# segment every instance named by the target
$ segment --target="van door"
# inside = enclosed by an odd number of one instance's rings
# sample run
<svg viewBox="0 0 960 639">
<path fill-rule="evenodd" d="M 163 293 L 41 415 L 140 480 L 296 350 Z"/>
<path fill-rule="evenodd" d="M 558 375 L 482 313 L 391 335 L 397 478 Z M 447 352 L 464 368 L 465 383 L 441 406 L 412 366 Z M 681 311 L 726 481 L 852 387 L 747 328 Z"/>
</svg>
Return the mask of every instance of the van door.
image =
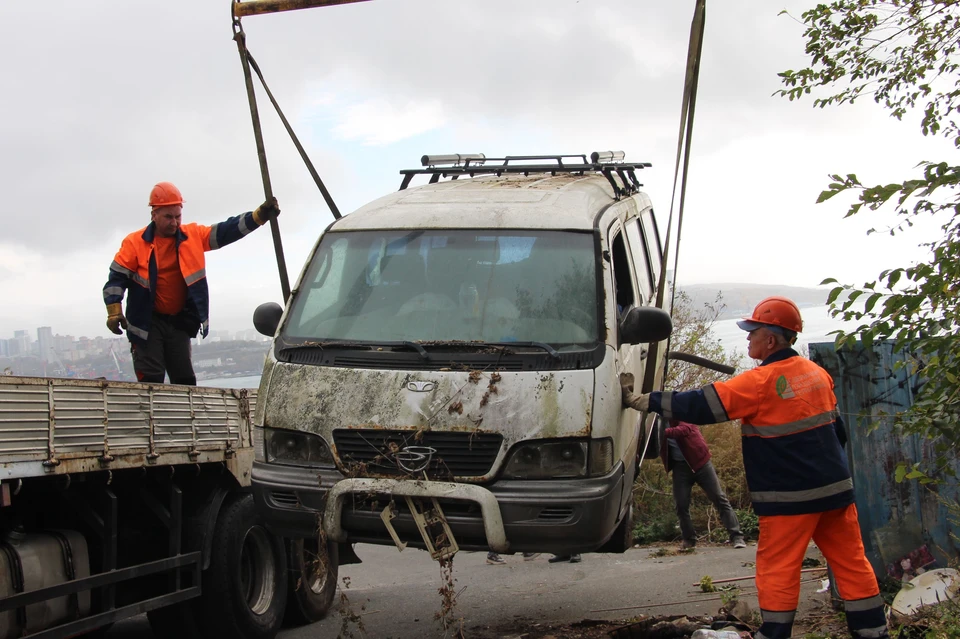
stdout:
<svg viewBox="0 0 960 639">
<path fill-rule="evenodd" d="M 641 294 L 637 287 L 636 272 L 621 223 L 617 220 L 608 231 L 608 243 L 611 253 L 611 263 L 617 315 L 617 351 L 618 355 L 617 368 L 618 373 L 628 372 L 633 374 L 639 385 L 644 373 L 644 345 L 623 344 L 619 332 L 619 321 L 630 308 L 642 303 Z M 631 408 L 620 411 L 620 422 L 618 431 L 615 435 L 615 451 L 622 458 L 627 454 L 632 455 L 639 441 L 640 432 L 639 413 Z M 613 384 L 618 386 L 618 381 L 613 379 Z M 619 393 L 619 388 L 615 387 L 614 392 Z"/>
</svg>

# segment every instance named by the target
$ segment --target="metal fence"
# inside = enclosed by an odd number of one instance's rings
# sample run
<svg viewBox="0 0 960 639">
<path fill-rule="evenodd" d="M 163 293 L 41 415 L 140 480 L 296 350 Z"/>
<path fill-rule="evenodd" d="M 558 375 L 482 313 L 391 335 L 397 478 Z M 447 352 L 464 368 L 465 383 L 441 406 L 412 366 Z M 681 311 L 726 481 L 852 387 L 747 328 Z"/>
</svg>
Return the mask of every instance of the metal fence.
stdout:
<svg viewBox="0 0 960 639">
<path fill-rule="evenodd" d="M 899 577 L 906 566 L 904 559 L 909 557 L 912 570 L 933 559 L 940 568 L 960 559 L 960 551 L 955 535 L 960 534 L 960 487 L 956 479 L 946 479 L 943 484 L 923 486 L 914 480 L 896 481 L 895 471 L 900 462 L 924 464 L 934 458 L 933 442 L 916 435 L 905 435 L 894 427 L 893 415 L 910 407 L 922 380 L 907 367 L 897 367 L 905 361 L 904 354 L 893 350 L 892 343 L 878 343 L 868 350 L 859 345 L 837 352 L 833 342 L 809 344 L 810 357 L 833 377 L 839 408 L 848 432 L 847 453 L 854 481 L 861 530 L 868 557 L 879 575 Z"/>
</svg>

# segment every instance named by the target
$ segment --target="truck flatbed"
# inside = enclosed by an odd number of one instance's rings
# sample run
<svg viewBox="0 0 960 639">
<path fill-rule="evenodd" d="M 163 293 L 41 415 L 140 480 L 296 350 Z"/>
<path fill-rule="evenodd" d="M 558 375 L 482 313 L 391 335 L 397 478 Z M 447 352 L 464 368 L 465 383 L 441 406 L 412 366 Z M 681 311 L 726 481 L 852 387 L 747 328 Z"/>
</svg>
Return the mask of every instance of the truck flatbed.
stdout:
<svg viewBox="0 0 960 639">
<path fill-rule="evenodd" d="M 219 462 L 225 463 L 242 485 L 249 485 L 250 477 L 244 470 L 252 463 L 251 421 L 256 399 L 256 390 L 72 379 L 0 376 L 0 481 L 103 470 Z"/>
</svg>

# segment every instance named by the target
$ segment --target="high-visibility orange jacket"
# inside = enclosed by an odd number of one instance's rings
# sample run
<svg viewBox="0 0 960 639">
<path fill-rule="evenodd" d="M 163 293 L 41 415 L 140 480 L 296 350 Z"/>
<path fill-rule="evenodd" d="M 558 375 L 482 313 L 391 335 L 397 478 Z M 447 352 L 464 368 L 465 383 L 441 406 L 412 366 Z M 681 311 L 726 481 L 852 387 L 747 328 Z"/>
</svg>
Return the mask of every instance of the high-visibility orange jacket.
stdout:
<svg viewBox="0 0 960 639">
<path fill-rule="evenodd" d="M 155 225 L 151 222 L 148 226 L 126 236 L 110 267 L 108 281 L 102 289 L 105 305 L 121 303 L 127 290 L 126 318 L 128 323 L 127 334 L 129 341 L 144 344 L 148 338 L 157 286 L 157 264 L 154 252 Z M 247 212 L 210 226 L 192 223 L 181 225 L 176 236 L 176 245 L 181 272 L 187 287 L 187 296 L 183 314 L 186 322 L 192 325 L 191 336 L 195 337 L 199 330 L 205 338 L 209 331 L 209 297 L 205 271 L 205 252 L 223 247 L 244 237 L 267 220 L 258 220 L 253 212 Z"/>
<path fill-rule="evenodd" d="M 759 366 L 725 381 L 712 384 L 695 391 L 651 393 L 649 409 L 668 418 L 699 424 L 717 423 L 740 418 L 744 465 L 754 510 L 759 515 L 790 515 L 829 511 L 854 503 L 853 485 L 846 456 L 837 431 L 841 428 L 832 378 L 819 366 L 788 348 L 771 355 Z"/>
</svg>

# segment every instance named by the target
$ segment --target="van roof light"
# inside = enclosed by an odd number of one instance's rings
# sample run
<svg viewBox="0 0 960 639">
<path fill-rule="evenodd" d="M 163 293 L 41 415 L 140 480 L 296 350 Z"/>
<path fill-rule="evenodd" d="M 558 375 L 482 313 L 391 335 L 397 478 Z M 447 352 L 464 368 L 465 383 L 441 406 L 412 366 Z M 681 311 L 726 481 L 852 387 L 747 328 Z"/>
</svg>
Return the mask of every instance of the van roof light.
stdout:
<svg viewBox="0 0 960 639">
<path fill-rule="evenodd" d="M 623 162 L 626 154 L 622 151 L 610 151 L 596 152 L 596 151 L 591 154 L 591 160 L 594 164 L 601 163 Z"/>
<path fill-rule="evenodd" d="M 422 155 L 421 160 L 422 166 L 451 165 L 480 165 L 484 163 L 485 155 L 481 153 L 477 154 L 444 154 Z"/>
</svg>

